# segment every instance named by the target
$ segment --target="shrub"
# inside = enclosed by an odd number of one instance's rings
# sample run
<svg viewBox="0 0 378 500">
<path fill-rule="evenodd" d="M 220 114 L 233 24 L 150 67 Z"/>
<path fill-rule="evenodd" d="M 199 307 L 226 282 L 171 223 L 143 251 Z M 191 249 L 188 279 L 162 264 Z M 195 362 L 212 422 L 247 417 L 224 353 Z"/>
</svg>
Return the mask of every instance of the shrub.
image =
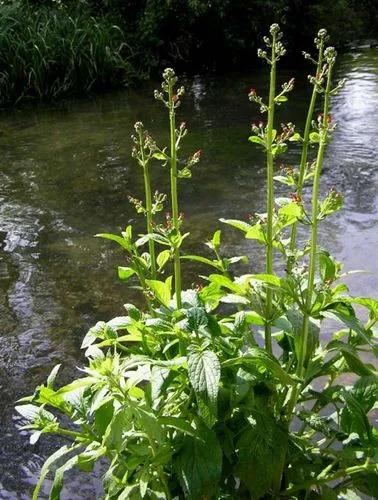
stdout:
<svg viewBox="0 0 378 500">
<path fill-rule="evenodd" d="M 92 17 L 89 10 L 82 7 L 46 6 L 30 7 L 22 2 L 0 5 L 0 100 L 4 104 L 26 98 L 48 99 L 63 95 L 86 92 L 120 85 L 132 76 L 132 69 L 128 61 L 130 51 L 124 42 L 125 36 L 122 30 L 111 22 L 106 16 Z"/>
<path fill-rule="evenodd" d="M 44 432 L 65 436 L 70 442 L 47 459 L 33 497 L 37 498 L 46 475 L 54 468 L 54 477 L 50 497 L 58 499 L 65 471 L 75 466 L 87 472 L 103 456 L 109 464 L 103 480 L 106 499 L 175 498 L 203 499 L 214 498 L 354 498 L 359 491 L 377 497 L 376 432 L 368 417 L 377 400 L 378 378 L 373 366 L 362 361 L 361 354 L 376 353 L 372 332 L 378 318 L 378 301 L 364 297 L 351 297 L 342 281 L 341 264 L 317 243 L 318 225 L 342 206 L 342 196 L 333 190 L 320 200 L 319 191 L 324 152 L 335 126 L 329 113 L 330 99 L 344 83 L 331 84 L 336 55 L 334 47 L 326 47 L 327 34 L 321 29 L 315 41 L 318 52 L 316 59 L 305 55 L 316 67 L 310 82 L 313 88 L 305 128 L 301 135 L 291 123 L 275 128 L 275 108 L 286 103 L 295 83 L 292 79 L 276 89 L 276 64 L 285 53 L 278 25 L 271 25 L 270 36 L 264 38 L 267 48 L 257 54 L 270 65 L 270 84 L 267 102 L 252 88 L 248 96 L 267 116 L 267 122 L 252 125 L 251 143 L 266 150 L 267 198 L 266 212 L 253 215 L 249 221 L 221 220 L 262 245 L 266 260 L 265 272 L 235 275 L 231 266 L 246 263 L 246 256 L 224 257 L 219 229 L 207 243 L 215 257 L 184 254 L 182 248 L 188 234 L 182 232 L 183 221 L 179 211 L 178 181 L 190 178 L 202 154 L 198 150 L 186 160 L 179 158 L 187 129 L 185 123 L 176 124 L 176 112 L 185 93 L 172 69 L 164 70 L 162 88 L 154 93 L 166 110 L 169 126 L 169 146 L 160 147 L 139 121 L 135 126 L 133 154 L 144 178 L 145 200 L 130 199 L 137 212 L 146 217 L 146 234 L 135 238 L 131 225 L 120 235 L 102 233 L 97 236 L 116 242 L 126 252 L 127 264 L 118 268 L 120 280 L 136 282 L 146 302 L 142 309 L 126 303 L 126 314 L 95 325 L 82 340 L 87 359 L 84 376 L 61 388 L 54 386 L 59 365 L 33 395 L 23 399 L 17 409 L 24 418 L 34 444 Z M 160 215 L 167 198 L 151 188 L 150 167 L 160 161 L 170 176 L 170 203 L 173 211 L 163 221 Z M 180 265 L 187 259 L 210 267 L 203 287 L 182 290 Z M 274 168 L 278 158 L 294 142 L 302 149 L 298 167 L 286 166 L 275 176 Z M 274 198 L 274 180 L 288 186 L 288 197 Z M 329 318 L 343 326 L 327 338 L 323 324 Z M 312 199 L 310 204 L 301 198 L 304 182 L 312 182 Z M 309 231 L 310 241 L 303 246 L 297 239 L 298 228 Z M 323 113 L 314 119 L 314 109 L 319 96 L 323 96 Z M 340 381 L 343 374 L 353 374 L 355 382 L 348 388 Z M 356 305 L 365 308 L 369 316 L 365 323 L 357 316 Z M 286 265 L 280 276 L 274 270 L 276 256 Z"/>
</svg>

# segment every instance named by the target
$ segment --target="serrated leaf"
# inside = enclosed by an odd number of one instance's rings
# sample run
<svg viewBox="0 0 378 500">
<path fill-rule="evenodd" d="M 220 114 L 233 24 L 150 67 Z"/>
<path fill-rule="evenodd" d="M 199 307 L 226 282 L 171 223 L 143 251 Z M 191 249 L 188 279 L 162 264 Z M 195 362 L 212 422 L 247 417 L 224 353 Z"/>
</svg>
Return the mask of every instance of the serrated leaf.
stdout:
<svg viewBox="0 0 378 500">
<path fill-rule="evenodd" d="M 185 311 L 186 316 L 188 320 L 188 327 L 190 331 L 196 332 L 202 327 L 207 326 L 208 322 L 208 318 L 206 312 L 203 308 L 197 307 L 193 307 Z"/>
<path fill-rule="evenodd" d="M 215 433 L 201 424 L 196 431 L 197 437 L 187 436 L 183 439 L 182 446 L 174 461 L 174 465 L 186 498 L 190 500 L 197 500 L 201 499 L 212 498 L 217 491 L 222 469 L 222 451 Z"/>
<path fill-rule="evenodd" d="M 200 412 L 206 419 L 207 424 L 211 426 L 214 422 L 217 412 L 217 400 L 219 387 L 220 373 L 220 363 L 217 356 L 214 352 L 208 350 L 202 351 L 191 348 L 188 357 L 188 370 L 189 380 L 196 394 L 200 407 Z M 209 409 L 209 414 L 205 411 Z"/>
<path fill-rule="evenodd" d="M 286 454 L 288 437 L 287 430 L 283 426 L 281 427 L 269 413 L 253 412 L 250 421 L 251 425 L 242 432 L 236 444 L 237 463 L 236 464 L 236 476 L 240 478 L 243 486 L 247 488 L 252 498 L 261 498 L 279 481 Z"/>
</svg>

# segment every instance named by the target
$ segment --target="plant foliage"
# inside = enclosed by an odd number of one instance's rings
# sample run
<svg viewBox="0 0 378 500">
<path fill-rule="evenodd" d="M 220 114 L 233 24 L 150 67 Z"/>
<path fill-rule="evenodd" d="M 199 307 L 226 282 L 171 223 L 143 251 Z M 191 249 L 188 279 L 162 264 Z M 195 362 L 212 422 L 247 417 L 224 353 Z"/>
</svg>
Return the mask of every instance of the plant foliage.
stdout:
<svg viewBox="0 0 378 500">
<path fill-rule="evenodd" d="M 265 255 L 265 270 L 258 274 L 252 267 L 239 276 L 232 266 L 247 263 L 246 256 L 224 257 L 218 228 L 207 244 L 214 254 L 213 258 L 184 254 L 185 234 L 179 208 L 179 186 L 194 174 L 202 152 L 183 157 L 181 148 L 187 132 L 186 124 L 176 125 L 177 112 L 185 93 L 172 69 L 164 70 L 162 88 L 154 93 L 166 113 L 170 139 L 166 146 L 159 146 L 139 121 L 135 126 L 133 157 L 137 160 L 144 178 L 145 200 L 130 199 L 136 210 L 146 218 L 146 234 L 135 235 L 130 225 L 120 234 L 97 234 L 121 246 L 127 261 L 118 271 L 120 279 L 139 288 L 146 304 L 142 309 L 127 303 L 121 316 L 95 324 L 84 337 L 82 345 L 87 359 L 82 377 L 61 388 L 55 383 L 59 367 L 55 367 L 45 384 L 38 386 L 33 395 L 22 399 L 17 406 L 34 443 L 45 433 L 63 435 L 69 442 L 47 459 L 33 496 L 37 499 L 46 476 L 54 474 L 49 498 L 59 498 L 65 472 L 74 467 L 89 472 L 97 460 L 104 459 L 107 466 L 103 479 L 105 499 L 238 498 L 359 498 L 360 493 L 377 497 L 377 434 L 370 417 L 377 402 L 378 374 L 370 362 L 376 354 L 374 330 L 378 317 L 378 302 L 371 298 L 350 296 L 343 281 L 342 266 L 317 242 L 318 226 L 343 204 L 341 195 L 334 190 L 321 200 L 320 181 L 325 150 L 335 126 L 329 113 L 330 97 L 342 88 L 343 82 L 334 84 L 332 77 L 337 51 L 327 45 L 327 32 L 321 29 L 315 41 L 318 55 L 305 57 L 315 64 L 315 73 L 308 79 L 313 88 L 305 129 L 299 133 L 291 122 L 278 129 L 275 123 L 275 107 L 285 105 L 295 84 L 292 79 L 277 89 L 277 62 L 286 54 L 278 24 L 272 26 L 259 55 L 270 67 L 269 97 L 265 100 L 252 88 L 248 96 L 267 116 L 267 122 L 253 125 L 249 141 L 266 153 L 267 195 L 265 211 L 247 221 L 223 220 L 248 239 L 257 240 Z M 202 288 L 182 289 L 181 266 L 188 260 L 209 266 Z M 165 168 L 170 180 L 169 198 L 152 189 L 149 168 Z M 301 150 L 298 166 L 281 168 L 281 175 L 275 176 L 276 160 L 295 142 Z M 288 197 L 275 198 L 275 180 L 289 187 Z M 311 203 L 301 197 L 304 182 L 312 184 Z M 301 244 L 297 237 L 298 230 L 309 232 L 309 243 Z M 320 101 L 324 112 L 314 119 L 315 101 Z M 162 218 L 160 212 L 169 201 L 172 213 Z M 329 321 L 342 327 L 329 333 Z M 285 266 L 277 267 L 278 258 Z"/>
</svg>

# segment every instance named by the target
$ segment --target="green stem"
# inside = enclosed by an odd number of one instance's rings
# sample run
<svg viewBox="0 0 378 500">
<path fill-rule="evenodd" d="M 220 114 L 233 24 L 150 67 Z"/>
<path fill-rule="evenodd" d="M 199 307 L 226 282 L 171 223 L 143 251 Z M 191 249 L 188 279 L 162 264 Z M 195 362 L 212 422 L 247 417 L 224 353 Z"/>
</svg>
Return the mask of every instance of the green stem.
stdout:
<svg viewBox="0 0 378 500">
<path fill-rule="evenodd" d="M 301 197 L 302 193 L 307 164 L 309 141 L 309 137 L 311 129 L 311 125 L 316 102 L 318 91 L 317 93 L 316 85 L 314 85 L 310 102 L 306 119 L 304 132 L 300 165 L 298 183 L 296 192 Z M 290 246 L 291 256 L 296 248 L 297 228 L 297 223 L 293 223 L 291 231 Z M 322 68 L 323 63 L 324 41 L 323 37 L 320 42 L 316 73 L 318 75 Z M 293 259 L 290 257 L 287 264 L 287 270 L 290 274 L 293 264 Z"/>
<path fill-rule="evenodd" d="M 177 192 L 177 161 L 175 121 L 175 111 L 173 99 L 173 89 L 172 84 L 170 84 L 168 93 L 169 103 L 170 136 L 170 180 L 171 194 L 172 218 L 173 226 L 177 235 L 178 235 L 180 230 L 179 225 L 178 195 Z M 181 299 L 181 275 L 180 252 L 179 247 L 174 247 L 174 279 L 175 283 L 176 305 L 177 309 L 180 309 L 182 304 Z"/>
<path fill-rule="evenodd" d="M 323 111 L 323 115 L 322 128 L 319 135 L 319 146 L 316 161 L 312 195 L 311 235 L 308 278 L 302 334 L 299 347 L 298 362 L 296 373 L 298 377 L 303 378 L 305 373 L 306 366 L 305 365 L 306 360 L 310 318 L 312 309 L 312 305 L 315 275 L 317 251 L 318 225 L 318 202 L 320 179 L 327 140 L 328 132 L 328 117 L 331 87 L 332 65 L 328 68 Z M 288 407 L 288 414 L 292 413 L 296 404 L 299 392 L 299 385 L 296 385 L 292 392 Z"/>
<path fill-rule="evenodd" d="M 143 169 L 144 177 L 146 207 L 147 232 L 150 236 L 153 232 L 153 225 L 152 204 L 151 187 L 150 174 L 149 169 L 147 163 Z M 156 280 L 156 265 L 155 244 L 153 240 L 149 238 L 148 246 L 149 244 L 149 249 L 151 265 L 151 278 Z"/>
<path fill-rule="evenodd" d="M 153 223 L 152 204 L 151 185 L 150 174 L 149 170 L 148 161 L 145 157 L 144 147 L 143 140 L 143 132 L 139 131 L 139 136 L 141 156 L 141 161 L 143 170 L 144 182 L 146 209 L 147 232 L 150 236 L 153 232 Z M 154 241 L 150 238 L 148 243 L 149 249 L 151 265 L 151 278 L 156 280 L 156 266 L 155 245 Z"/>
<path fill-rule="evenodd" d="M 273 137 L 273 132 L 275 105 L 276 73 L 276 34 L 273 34 L 272 41 L 270 81 L 268 113 L 267 136 L 267 215 L 266 262 L 266 274 L 273 274 L 273 221 L 274 199 L 274 161 L 272 149 Z M 266 308 L 265 331 L 265 347 L 268 353 L 272 353 L 271 319 L 272 309 L 272 289 L 267 287 L 266 294 Z"/>
<path fill-rule="evenodd" d="M 306 302 L 306 307 L 304 312 L 303 327 L 303 333 L 300 345 L 298 366 L 297 373 L 298 377 L 303 377 L 305 369 L 305 359 L 306 359 L 310 317 L 312 308 L 312 299 L 315 275 L 317 250 L 318 226 L 318 203 L 320 180 L 328 133 L 328 119 L 330 96 L 331 86 L 332 66 L 328 68 L 327 83 L 324 102 L 322 131 L 320 132 L 319 146 L 315 169 L 312 197 L 312 221 L 311 232 L 310 253 Z"/>
</svg>

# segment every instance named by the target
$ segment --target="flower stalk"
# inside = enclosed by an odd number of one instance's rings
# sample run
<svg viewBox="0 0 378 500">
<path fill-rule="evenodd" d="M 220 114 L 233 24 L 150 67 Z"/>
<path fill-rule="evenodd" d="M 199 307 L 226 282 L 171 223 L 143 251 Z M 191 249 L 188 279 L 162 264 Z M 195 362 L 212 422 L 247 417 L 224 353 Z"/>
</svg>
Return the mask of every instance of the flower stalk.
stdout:
<svg viewBox="0 0 378 500">
<path fill-rule="evenodd" d="M 311 125 L 318 93 L 316 82 L 314 84 L 306 119 L 303 139 L 298 181 L 297 185 L 296 194 L 301 198 L 305 178 L 307 163 L 309 144 L 310 142 L 309 138 L 311 130 Z M 323 66 L 324 52 L 324 47 L 327 37 L 327 31 L 324 29 L 319 30 L 317 38 L 315 38 L 316 47 L 318 48 L 318 58 L 316 64 L 316 76 L 320 75 Z M 290 273 L 294 262 L 292 256 L 296 248 L 297 234 L 297 221 L 292 225 L 290 241 L 290 254 L 291 256 L 288 260 L 287 267 L 288 273 Z M 308 54 L 305 54 L 305 58 L 311 59 Z"/>
<path fill-rule="evenodd" d="M 145 148 L 145 135 L 142 126 L 139 121 L 135 126 L 138 137 L 140 156 L 139 161 L 143 171 L 145 198 L 145 209 L 147 232 L 148 236 L 153 234 L 153 215 L 152 202 L 151 183 L 149 167 L 149 158 L 146 157 Z M 152 238 L 149 238 L 148 244 L 149 248 L 150 259 L 151 279 L 156 279 L 157 274 L 156 269 L 157 269 L 156 262 L 155 243 Z"/>
<path fill-rule="evenodd" d="M 176 122 L 176 118 L 175 114 L 176 104 L 178 100 L 178 96 L 173 91 L 174 84 L 177 79 L 175 76 L 173 71 L 168 68 L 165 72 L 164 76 L 167 82 L 168 88 L 168 103 L 170 130 L 170 182 L 171 196 L 172 218 L 173 228 L 177 235 L 179 235 L 180 231 L 177 181 L 178 177 L 177 164 Z M 181 274 L 180 251 L 179 247 L 175 245 L 174 252 L 174 278 L 176 302 L 177 309 L 180 309 L 182 304 L 181 297 Z"/>
<path fill-rule="evenodd" d="M 309 326 L 312 309 L 317 253 L 318 228 L 319 216 L 319 196 L 320 178 L 322 171 L 325 150 L 327 142 L 330 125 L 329 107 L 331 94 L 332 72 L 336 57 L 336 52 L 333 47 L 329 47 L 324 51 L 326 78 L 326 88 L 322 88 L 324 95 L 323 113 L 321 118 L 318 122 L 319 136 L 319 144 L 315 167 L 312 195 L 311 230 L 309 264 L 307 283 L 307 290 L 305 300 L 303 315 L 303 323 L 298 352 L 298 361 L 296 374 L 299 378 L 303 379 L 306 369 L 306 364 L 309 336 Z M 298 398 L 299 390 L 299 383 L 293 389 L 289 397 L 287 414 L 291 415 L 295 407 Z M 321 85 L 321 82 L 316 85 Z"/>
<path fill-rule="evenodd" d="M 276 23 L 270 27 L 270 32 L 272 36 L 271 49 L 271 58 L 270 81 L 268 111 L 268 119 L 266 135 L 267 188 L 267 223 L 266 246 L 266 261 L 265 266 L 267 274 L 273 274 L 273 224 L 274 202 L 274 159 L 272 147 L 273 143 L 273 137 L 275 106 L 276 78 L 276 50 L 277 36 L 279 32 L 279 28 Z M 265 334 L 265 347 L 268 352 L 272 354 L 272 346 L 271 323 L 273 292 L 271 288 L 267 286 L 266 295 L 266 311 Z"/>
</svg>

